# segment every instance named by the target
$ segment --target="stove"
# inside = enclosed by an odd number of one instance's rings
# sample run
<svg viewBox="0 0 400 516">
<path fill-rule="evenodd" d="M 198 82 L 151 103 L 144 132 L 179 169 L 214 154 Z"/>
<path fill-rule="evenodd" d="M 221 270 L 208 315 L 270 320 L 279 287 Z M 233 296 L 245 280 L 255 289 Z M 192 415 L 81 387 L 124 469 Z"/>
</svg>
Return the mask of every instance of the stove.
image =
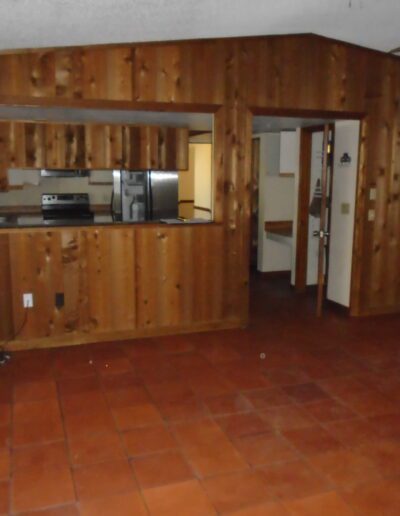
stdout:
<svg viewBox="0 0 400 516">
<path fill-rule="evenodd" d="M 50 194 L 42 194 L 41 202 L 41 206 L 44 223 L 49 225 L 76 224 L 86 221 L 93 221 L 94 217 L 93 213 L 90 209 L 90 204 L 89 195 L 86 193 L 82 193 L 60 194 L 56 193 Z"/>
</svg>

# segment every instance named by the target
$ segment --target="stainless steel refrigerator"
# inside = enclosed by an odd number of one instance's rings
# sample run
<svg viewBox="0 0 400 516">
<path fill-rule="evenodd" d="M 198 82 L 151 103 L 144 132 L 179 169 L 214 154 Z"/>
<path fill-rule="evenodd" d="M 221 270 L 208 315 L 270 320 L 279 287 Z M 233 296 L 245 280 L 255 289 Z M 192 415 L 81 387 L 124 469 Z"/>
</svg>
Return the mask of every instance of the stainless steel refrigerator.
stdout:
<svg viewBox="0 0 400 516">
<path fill-rule="evenodd" d="M 155 220 L 174 218 L 178 218 L 178 173 L 174 171 L 139 171 L 113 170 L 113 187 L 112 210 L 114 220 L 129 222 L 136 222 L 150 220 Z"/>
</svg>

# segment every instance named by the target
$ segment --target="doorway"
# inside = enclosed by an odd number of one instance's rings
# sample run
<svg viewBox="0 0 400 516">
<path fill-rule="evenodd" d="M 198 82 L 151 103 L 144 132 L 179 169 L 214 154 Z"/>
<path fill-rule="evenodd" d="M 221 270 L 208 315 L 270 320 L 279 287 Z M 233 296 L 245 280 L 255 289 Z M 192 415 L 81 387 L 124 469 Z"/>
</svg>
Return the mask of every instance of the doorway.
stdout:
<svg viewBox="0 0 400 516">
<path fill-rule="evenodd" d="M 253 146 L 252 175 L 258 167 L 257 238 L 257 274 L 252 276 L 258 281 L 275 281 L 278 276 L 284 288 L 290 288 L 291 295 L 302 292 L 308 292 L 315 302 L 315 312 L 321 315 L 323 306 L 334 303 L 348 310 L 350 305 L 351 272 L 359 143 L 360 120 L 266 116 L 253 116 Z M 318 291 L 320 301 L 317 308 Z"/>
</svg>

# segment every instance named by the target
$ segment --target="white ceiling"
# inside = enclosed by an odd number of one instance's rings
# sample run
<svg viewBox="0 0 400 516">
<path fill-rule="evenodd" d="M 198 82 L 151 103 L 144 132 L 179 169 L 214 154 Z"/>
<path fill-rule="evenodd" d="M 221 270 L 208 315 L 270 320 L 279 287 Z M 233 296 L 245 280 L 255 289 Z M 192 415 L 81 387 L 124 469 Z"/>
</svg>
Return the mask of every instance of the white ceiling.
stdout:
<svg viewBox="0 0 400 516">
<path fill-rule="evenodd" d="M 311 32 L 386 51 L 400 46 L 400 0 L 0 0 L 0 49 L 4 49 L 123 42 L 154 41 L 195 38 L 279 34 Z"/>
<path fill-rule="evenodd" d="M 253 116 L 253 134 L 268 132 L 277 132 L 285 130 L 295 130 L 296 128 L 318 126 L 328 123 L 333 123 L 334 119 L 323 119 L 294 117 L 268 116 Z"/>
<path fill-rule="evenodd" d="M 22 107 L 0 105 L 0 120 L 45 121 L 77 123 L 88 123 L 93 122 L 138 125 L 158 125 L 180 127 L 187 127 L 191 130 L 202 131 L 212 131 L 213 115 L 205 113 L 160 112 L 146 111 L 122 110 L 109 110 L 68 108 L 56 107 Z"/>
</svg>

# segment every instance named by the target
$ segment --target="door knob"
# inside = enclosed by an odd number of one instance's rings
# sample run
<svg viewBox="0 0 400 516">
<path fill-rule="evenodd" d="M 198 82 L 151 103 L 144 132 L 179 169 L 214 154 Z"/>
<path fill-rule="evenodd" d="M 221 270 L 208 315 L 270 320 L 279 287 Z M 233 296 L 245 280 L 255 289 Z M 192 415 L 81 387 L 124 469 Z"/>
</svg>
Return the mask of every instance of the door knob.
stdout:
<svg viewBox="0 0 400 516">
<path fill-rule="evenodd" d="M 329 236 L 329 232 L 320 230 L 315 230 L 317 231 L 313 231 L 313 236 L 321 238 L 324 238 Z"/>
</svg>

